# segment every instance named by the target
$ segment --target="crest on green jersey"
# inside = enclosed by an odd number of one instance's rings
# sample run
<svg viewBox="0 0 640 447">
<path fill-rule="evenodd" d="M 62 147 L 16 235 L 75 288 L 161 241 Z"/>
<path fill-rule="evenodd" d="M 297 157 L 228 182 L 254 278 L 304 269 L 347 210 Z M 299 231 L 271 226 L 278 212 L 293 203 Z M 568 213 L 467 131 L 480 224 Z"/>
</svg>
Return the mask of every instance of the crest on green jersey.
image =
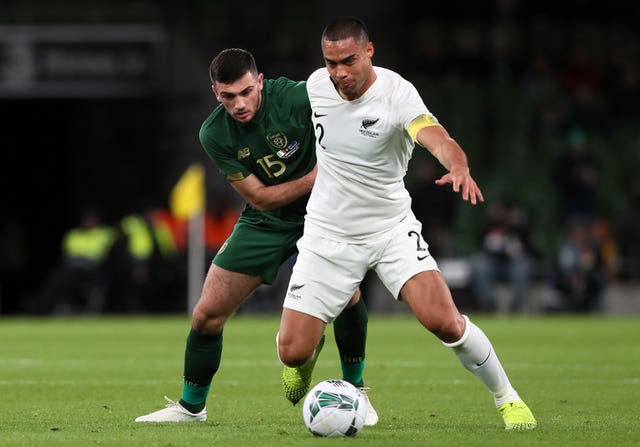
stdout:
<svg viewBox="0 0 640 447">
<path fill-rule="evenodd" d="M 287 137 L 284 133 L 279 131 L 275 133 L 267 135 L 266 138 L 269 143 L 270 144 L 277 149 L 283 149 L 287 147 L 288 141 Z"/>
<path fill-rule="evenodd" d="M 300 143 L 294 140 L 293 142 L 289 143 L 287 136 L 283 132 L 279 131 L 280 132 L 273 133 L 266 136 L 266 138 L 269 144 L 276 149 L 277 149 L 276 154 L 279 158 L 284 159 L 288 158 L 298 151 L 300 147 Z"/>
</svg>

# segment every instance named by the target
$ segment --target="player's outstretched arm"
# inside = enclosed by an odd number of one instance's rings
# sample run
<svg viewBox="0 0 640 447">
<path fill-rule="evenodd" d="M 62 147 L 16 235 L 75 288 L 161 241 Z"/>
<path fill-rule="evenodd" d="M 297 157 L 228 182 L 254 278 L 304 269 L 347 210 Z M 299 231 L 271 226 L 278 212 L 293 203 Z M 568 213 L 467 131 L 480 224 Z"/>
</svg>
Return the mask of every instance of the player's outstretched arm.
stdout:
<svg viewBox="0 0 640 447">
<path fill-rule="evenodd" d="M 449 172 L 434 182 L 438 185 L 442 185 L 451 184 L 453 189 L 456 193 L 460 192 L 463 200 L 468 201 L 475 205 L 479 201 L 483 203 L 484 199 L 480 189 L 471 175 L 466 155 L 459 145 L 448 133 L 444 127 L 439 125 L 425 127 L 420 130 L 417 135 L 417 139 L 419 143 L 430 151 Z"/>
<path fill-rule="evenodd" d="M 317 166 L 303 177 L 291 181 L 275 185 L 266 186 L 256 175 L 252 174 L 242 180 L 230 182 L 231 186 L 238 192 L 245 201 L 260 211 L 267 211 L 280 208 L 311 192 L 315 179 L 317 171 Z"/>
</svg>

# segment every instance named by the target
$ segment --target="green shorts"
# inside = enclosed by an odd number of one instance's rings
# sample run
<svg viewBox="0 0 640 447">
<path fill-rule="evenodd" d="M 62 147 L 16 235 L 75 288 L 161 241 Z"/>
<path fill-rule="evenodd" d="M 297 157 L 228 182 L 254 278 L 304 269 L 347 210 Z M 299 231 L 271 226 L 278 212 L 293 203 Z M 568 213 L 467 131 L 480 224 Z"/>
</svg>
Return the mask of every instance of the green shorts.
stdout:
<svg viewBox="0 0 640 447">
<path fill-rule="evenodd" d="M 280 267 L 284 262 L 297 252 L 296 244 L 303 231 L 303 224 L 288 226 L 291 228 L 277 228 L 273 225 L 252 222 L 241 218 L 236 224 L 232 233 L 215 256 L 212 262 L 216 265 L 230 271 L 251 275 L 260 276 L 266 284 L 272 284 L 276 278 Z"/>
</svg>

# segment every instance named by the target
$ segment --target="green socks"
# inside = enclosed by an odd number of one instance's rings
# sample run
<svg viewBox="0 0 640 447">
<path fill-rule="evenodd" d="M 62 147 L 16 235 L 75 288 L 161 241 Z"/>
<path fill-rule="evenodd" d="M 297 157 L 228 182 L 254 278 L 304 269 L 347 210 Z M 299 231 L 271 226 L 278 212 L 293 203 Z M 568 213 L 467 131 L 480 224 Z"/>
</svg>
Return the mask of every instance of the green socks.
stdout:
<svg viewBox="0 0 640 447">
<path fill-rule="evenodd" d="M 198 413 L 205 407 L 206 401 L 210 388 L 213 377 L 219 368 L 222 351 L 222 344 L 223 338 L 222 333 L 210 335 L 211 334 L 201 334 L 191 329 L 187 339 L 184 364 L 184 379 L 182 396 L 179 402 L 184 408 L 193 413 Z"/>
<path fill-rule="evenodd" d="M 191 329 L 187 338 L 184 363 L 184 379 L 182 395 L 179 402 L 184 408 L 193 413 L 199 413 L 205 406 L 212 380 L 218 369 L 221 361 L 223 338 L 222 333 L 216 334 L 201 334 Z M 365 364 L 365 353 L 368 317 L 367 308 L 361 298 L 356 305 L 346 309 L 334 320 L 334 335 L 340 355 L 343 379 L 358 387 L 363 386 L 363 372 Z"/>
<path fill-rule="evenodd" d="M 363 372 L 365 364 L 365 352 L 367 331 L 368 313 L 364 302 L 361 298 L 357 304 L 349 308 L 345 308 L 339 316 L 334 320 L 334 335 L 340 356 L 343 379 L 351 383 L 358 388 L 364 386 L 363 377 Z"/>
</svg>

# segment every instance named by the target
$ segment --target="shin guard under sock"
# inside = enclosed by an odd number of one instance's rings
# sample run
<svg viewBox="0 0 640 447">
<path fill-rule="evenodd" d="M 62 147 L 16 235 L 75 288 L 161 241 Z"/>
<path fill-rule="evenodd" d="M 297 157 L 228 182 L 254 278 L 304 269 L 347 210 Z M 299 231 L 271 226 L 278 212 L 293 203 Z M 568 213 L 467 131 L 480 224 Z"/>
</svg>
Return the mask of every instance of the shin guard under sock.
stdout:
<svg viewBox="0 0 640 447">
<path fill-rule="evenodd" d="M 463 366 L 481 380 L 492 394 L 497 405 L 508 402 L 519 400 L 517 392 L 513 389 L 497 355 L 494 350 L 490 341 L 483 331 L 470 321 L 467 316 L 463 316 L 466 322 L 466 326 L 465 331 L 461 339 L 453 343 L 442 343 L 447 347 L 451 347 Z"/>
<path fill-rule="evenodd" d="M 216 334 L 201 334 L 192 329 L 187 338 L 184 365 L 184 379 L 182 395 L 179 403 L 188 410 L 194 413 L 201 411 L 205 406 L 206 399 L 208 395 L 211 382 L 220 365 L 222 350 L 222 342 L 223 338 L 222 333 Z"/>
<path fill-rule="evenodd" d="M 365 363 L 365 354 L 367 330 L 368 316 L 367 308 L 361 298 L 355 305 L 349 308 L 345 308 L 339 316 L 334 320 L 334 335 L 339 353 L 340 357 L 343 380 L 347 381 L 358 387 L 363 386 L 363 374 Z"/>
</svg>

